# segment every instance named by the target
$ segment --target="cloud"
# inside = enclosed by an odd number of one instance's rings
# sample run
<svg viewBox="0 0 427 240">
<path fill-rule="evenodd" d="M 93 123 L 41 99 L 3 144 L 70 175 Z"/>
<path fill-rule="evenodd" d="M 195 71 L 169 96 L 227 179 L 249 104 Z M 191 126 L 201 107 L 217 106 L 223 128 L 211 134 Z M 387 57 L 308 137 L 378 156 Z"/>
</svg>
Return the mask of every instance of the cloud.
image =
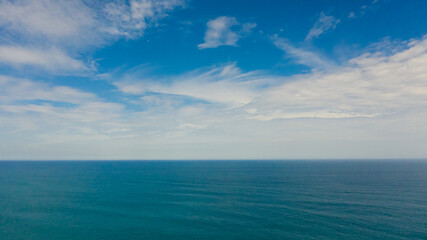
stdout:
<svg viewBox="0 0 427 240">
<path fill-rule="evenodd" d="M 198 49 L 213 48 L 225 45 L 232 46 L 236 46 L 239 39 L 245 34 L 250 33 L 252 29 L 257 25 L 253 23 L 249 23 L 241 24 L 233 17 L 222 16 L 215 19 L 208 21 L 207 25 L 207 29 L 205 33 L 204 40 L 205 42 L 198 45 Z M 241 29 L 232 30 L 233 27 Z"/>
<path fill-rule="evenodd" d="M 62 51 L 58 49 L 53 48 L 45 50 L 41 49 L 33 48 L 29 48 L 14 46 L 0 46 L 0 63 L 12 65 L 16 66 L 25 65 L 29 65 L 43 68 L 47 70 L 56 71 L 64 71 L 83 72 L 88 71 L 92 68 L 85 63 L 79 60 L 72 58 Z"/>
<path fill-rule="evenodd" d="M 59 1 L 45 0 L 34 1 L 28 0 L 18 0 L 16 1 L 2 1 L 0 4 L 0 23 L 2 27 L 9 31 L 26 35 L 31 35 L 35 37 L 62 38 L 81 38 L 86 36 L 79 36 L 83 32 L 90 33 L 93 28 L 97 24 L 94 11 L 81 1 L 71 1 L 57 0 Z"/>
<path fill-rule="evenodd" d="M 24 36 L 31 36 L 34 38 L 52 41 L 58 44 L 80 46 L 78 47 L 97 45 L 103 44 L 117 35 L 133 38 L 140 36 L 144 30 L 176 8 L 184 5 L 183 1 L 177 0 L 132 0 L 128 2 L 119 0 L 86 2 L 85 1 L 47 0 L 34 1 L 30 0 L 18 0 L 16 1 L 2 1 L 0 4 L 0 24 L 6 31 L 21 34 Z"/>
<path fill-rule="evenodd" d="M 29 159 L 38 158 L 43 151 L 48 160 L 48 154 L 65 159 L 64 150 L 69 157 L 74 159 L 77 148 L 69 152 L 70 146 L 81 141 L 104 141 L 123 137 L 127 133 L 116 129 L 126 129 L 126 124 L 121 123 L 123 107 L 121 104 L 108 102 L 98 98 L 95 94 L 64 86 L 56 86 L 28 79 L 0 76 L 0 133 L 0 145 L 1 159 L 15 159 L 12 155 Z"/>
<path fill-rule="evenodd" d="M 134 72 L 113 77 L 121 104 L 104 101 L 94 94 L 63 86 L 54 86 L 27 79 L 0 77 L 0 88 L 0 159 L 30 159 L 36 157 L 48 159 L 151 159 L 286 158 L 315 158 L 422 157 L 427 153 L 423 145 L 426 141 L 427 101 L 427 38 L 398 43 L 393 49 L 394 41 L 387 43 L 387 48 L 370 48 L 358 57 L 327 71 L 315 71 L 286 77 L 262 71 L 244 72 L 234 64 L 199 69 L 184 74 L 162 78 Z"/>
<path fill-rule="evenodd" d="M 298 48 L 293 45 L 289 40 L 283 38 L 279 38 L 276 34 L 272 39 L 273 42 L 276 47 L 284 51 L 290 57 L 294 59 L 296 63 L 308 66 L 317 69 L 321 69 L 325 70 L 330 69 L 334 67 L 334 63 L 329 60 L 325 57 L 318 53 L 304 49 L 305 48 Z"/>
<path fill-rule="evenodd" d="M 97 99 L 93 93 L 85 92 L 72 88 L 64 86 L 53 86 L 40 82 L 27 79 L 19 78 L 14 78 L 0 75 L 0 102 L 7 103 L 13 102 L 21 100 L 42 100 L 60 102 L 66 103 L 79 104 L 83 103 L 87 101 L 93 101 Z"/>
<path fill-rule="evenodd" d="M 8 116 L 13 121 L 7 121 L 9 125 L 14 125 L 13 119 L 18 119 L 19 129 L 38 128 L 37 123 L 41 125 L 48 125 L 45 127 L 56 129 L 63 127 L 69 123 L 68 127 L 81 126 L 77 123 L 101 122 L 116 117 L 120 117 L 116 113 L 124 108 L 121 104 L 108 102 L 104 101 L 92 93 L 65 86 L 54 86 L 38 81 L 20 78 L 14 78 L 0 75 L 0 117 Z M 21 119 L 25 117 L 25 122 Z"/>
<path fill-rule="evenodd" d="M 186 3 L 182 0 L 143 0 L 137 1 L 133 0 L 128 4 L 124 1 L 116 1 L 106 4 L 104 11 L 106 14 L 106 19 L 108 19 L 111 25 L 110 27 L 106 28 L 107 32 L 113 35 L 120 35 L 129 38 L 135 38 L 140 36 L 146 28 L 160 19 L 168 15 L 166 14 L 178 7 L 184 7 Z"/>
<path fill-rule="evenodd" d="M 70 1 L 64 0 L 19 0 L 13 1 L 5 0 L 0 2 L 0 25 L 2 32 L 0 39 L 0 46 L 6 54 L 2 54 L 2 63 L 7 64 L 29 66 L 27 65 L 38 66 L 55 73 L 65 69 L 78 71 L 91 68 L 90 64 L 85 64 L 71 56 L 81 56 L 91 50 L 104 46 L 121 38 L 135 39 L 142 36 L 145 30 L 154 25 L 171 11 L 179 7 L 184 6 L 184 2 L 179 0 L 135 0 L 127 1 L 117 0 L 88 2 L 83 0 Z"/>
<path fill-rule="evenodd" d="M 419 41 L 411 41 L 407 43 L 407 48 L 393 53 L 383 53 L 379 52 L 367 53 L 351 60 L 342 67 L 338 67 L 328 72 L 316 72 L 297 76 L 283 84 L 265 91 L 258 100 L 259 106 L 252 107 L 258 109 L 269 109 L 267 113 L 256 115 L 258 119 L 270 120 L 277 118 L 294 118 L 303 117 L 326 118 L 371 117 L 393 115 L 425 107 L 427 99 L 427 72 L 423 66 L 427 63 L 427 38 Z"/>
<path fill-rule="evenodd" d="M 60 107 L 56 107 L 51 104 L 37 104 L 15 105 L 0 105 L 0 110 L 10 113 L 19 114 L 40 114 L 41 119 L 50 118 L 50 123 L 54 122 L 51 120 L 56 118 L 58 126 L 57 127 L 63 125 L 64 122 L 60 123 L 60 121 L 64 121 L 73 122 L 73 125 L 77 125 L 79 123 L 85 123 L 102 122 L 115 116 L 120 116 L 112 113 L 123 108 L 121 105 L 116 103 L 96 102 L 87 102 L 82 104 L 75 107 L 70 108 Z M 110 130 L 107 132 L 115 132 Z"/>
<path fill-rule="evenodd" d="M 314 25 L 309 31 L 305 39 L 307 41 L 309 41 L 313 39 L 318 37 L 325 32 L 331 29 L 335 29 L 337 24 L 340 22 L 340 19 L 336 19 L 335 17 L 326 15 L 324 12 L 321 12 L 317 21 Z"/>
<path fill-rule="evenodd" d="M 168 83 L 159 83 L 163 81 L 125 81 L 113 83 L 122 92 L 130 94 L 143 94 L 147 92 L 165 94 L 170 94 L 193 98 L 213 103 L 217 103 L 224 104 L 229 107 L 237 107 L 242 106 L 251 102 L 257 94 L 254 89 L 261 85 L 269 84 L 268 76 L 259 77 L 257 72 L 242 73 L 233 63 L 225 66 L 221 67 L 212 68 L 206 71 L 198 70 L 179 76 L 175 77 Z"/>
<path fill-rule="evenodd" d="M 399 114 L 412 109 L 423 108 L 427 99 L 427 84 L 424 80 L 427 74 L 423 66 L 427 61 L 427 39 L 406 42 L 406 48 L 402 49 L 402 42 L 396 46 L 397 51 L 385 52 L 368 52 L 350 60 L 341 66 L 335 66 L 324 71 L 316 71 L 284 78 L 280 76 L 269 75 L 264 72 L 243 72 L 233 64 L 209 69 L 201 69 L 182 75 L 168 78 L 169 81 L 157 80 L 153 81 L 141 80 L 134 76 L 132 81 L 124 80 L 115 83 L 119 90 L 125 93 L 139 96 L 143 96 L 155 93 L 157 98 L 162 98 L 162 94 L 188 97 L 205 101 L 209 103 L 218 104 L 228 111 L 232 109 L 237 113 L 250 119 L 267 121 L 277 119 L 318 118 L 329 119 L 364 118 L 375 118 Z M 299 57 L 301 62 L 308 65 L 330 67 L 324 61 L 308 53 L 298 51 L 292 54 Z M 286 44 L 284 40 L 277 38 L 278 44 Z M 297 51 L 290 46 L 289 51 Z M 309 60 L 313 62 L 304 62 Z"/>
<path fill-rule="evenodd" d="M 106 135 L 116 135 L 119 133 L 114 132 L 108 133 L 107 131 L 120 126 L 117 121 L 122 115 L 123 105 L 104 101 L 92 93 L 64 86 L 54 86 L 42 82 L 19 78 L 13 78 L 0 75 L 0 131 L 8 136 L 17 136 L 21 134 L 30 134 L 30 136 L 37 138 L 41 135 L 46 134 L 53 134 L 59 131 L 76 131 L 76 129 L 91 129 Z"/>
</svg>

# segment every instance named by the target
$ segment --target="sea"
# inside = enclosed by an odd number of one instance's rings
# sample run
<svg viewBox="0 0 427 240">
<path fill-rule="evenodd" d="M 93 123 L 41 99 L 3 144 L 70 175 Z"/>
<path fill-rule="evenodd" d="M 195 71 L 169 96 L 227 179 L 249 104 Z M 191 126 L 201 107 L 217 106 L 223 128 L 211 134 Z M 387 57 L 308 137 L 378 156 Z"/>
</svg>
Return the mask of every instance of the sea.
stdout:
<svg viewBox="0 0 427 240">
<path fill-rule="evenodd" d="M 239 239 L 243 240 L 260 239 L 427 239 L 427 160 L 295 160 L 273 161 L 269 160 L 225 161 L 0 161 L 0 240 L 94 240 L 183 239 Z"/>
</svg>

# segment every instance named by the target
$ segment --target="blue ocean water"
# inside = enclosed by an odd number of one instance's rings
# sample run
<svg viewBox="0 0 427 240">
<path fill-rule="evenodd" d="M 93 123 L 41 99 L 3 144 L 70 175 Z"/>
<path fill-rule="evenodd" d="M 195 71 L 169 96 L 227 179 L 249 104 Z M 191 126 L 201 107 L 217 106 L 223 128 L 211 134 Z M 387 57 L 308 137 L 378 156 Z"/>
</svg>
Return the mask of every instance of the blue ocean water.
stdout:
<svg viewBox="0 0 427 240">
<path fill-rule="evenodd" d="M 138 239 L 361 239 L 427 239 L 427 161 L 383 161 L 124 161 L 80 162 L 74 161 L 0 162 L 0 240 L 29 239 L 33 240 Z"/>
</svg>

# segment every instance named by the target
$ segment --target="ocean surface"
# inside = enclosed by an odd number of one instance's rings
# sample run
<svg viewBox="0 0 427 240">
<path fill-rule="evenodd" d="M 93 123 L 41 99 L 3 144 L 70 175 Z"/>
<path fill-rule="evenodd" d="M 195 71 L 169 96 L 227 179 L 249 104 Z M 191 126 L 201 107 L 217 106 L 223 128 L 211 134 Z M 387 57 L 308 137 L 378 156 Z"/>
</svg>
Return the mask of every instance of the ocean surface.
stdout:
<svg viewBox="0 0 427 240">
<path fill-rule="evenodd" d="M 0 240 L 60 240 L 113 239 L 117 240 L 158 239 L 269 239 L 427 239 L 427 161 L 365 161 L 345 160 L 339 161 L 120 161 L 81 162 L 75 161 L 53 161 L 26 162 L 0 161 Z"/>
</svg>

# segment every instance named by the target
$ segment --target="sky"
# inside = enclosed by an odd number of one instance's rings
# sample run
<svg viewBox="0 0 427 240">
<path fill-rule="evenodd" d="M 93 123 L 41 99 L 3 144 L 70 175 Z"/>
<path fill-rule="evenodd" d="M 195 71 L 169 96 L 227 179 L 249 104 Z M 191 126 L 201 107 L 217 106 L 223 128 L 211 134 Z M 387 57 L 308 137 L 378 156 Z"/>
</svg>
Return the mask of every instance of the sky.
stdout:
<svg viewBox="0 0 427 240">
<path fill-rule="evenodd" d="M 364 159 L 427 158 L 427 1 L 362 0 L 358 1 L 326 0 L 307 1 L 245 0 L 207 1 L 197 0 L 0 0 L 0 160 L 37 160 L 194 159 Z"/>
</svg>

